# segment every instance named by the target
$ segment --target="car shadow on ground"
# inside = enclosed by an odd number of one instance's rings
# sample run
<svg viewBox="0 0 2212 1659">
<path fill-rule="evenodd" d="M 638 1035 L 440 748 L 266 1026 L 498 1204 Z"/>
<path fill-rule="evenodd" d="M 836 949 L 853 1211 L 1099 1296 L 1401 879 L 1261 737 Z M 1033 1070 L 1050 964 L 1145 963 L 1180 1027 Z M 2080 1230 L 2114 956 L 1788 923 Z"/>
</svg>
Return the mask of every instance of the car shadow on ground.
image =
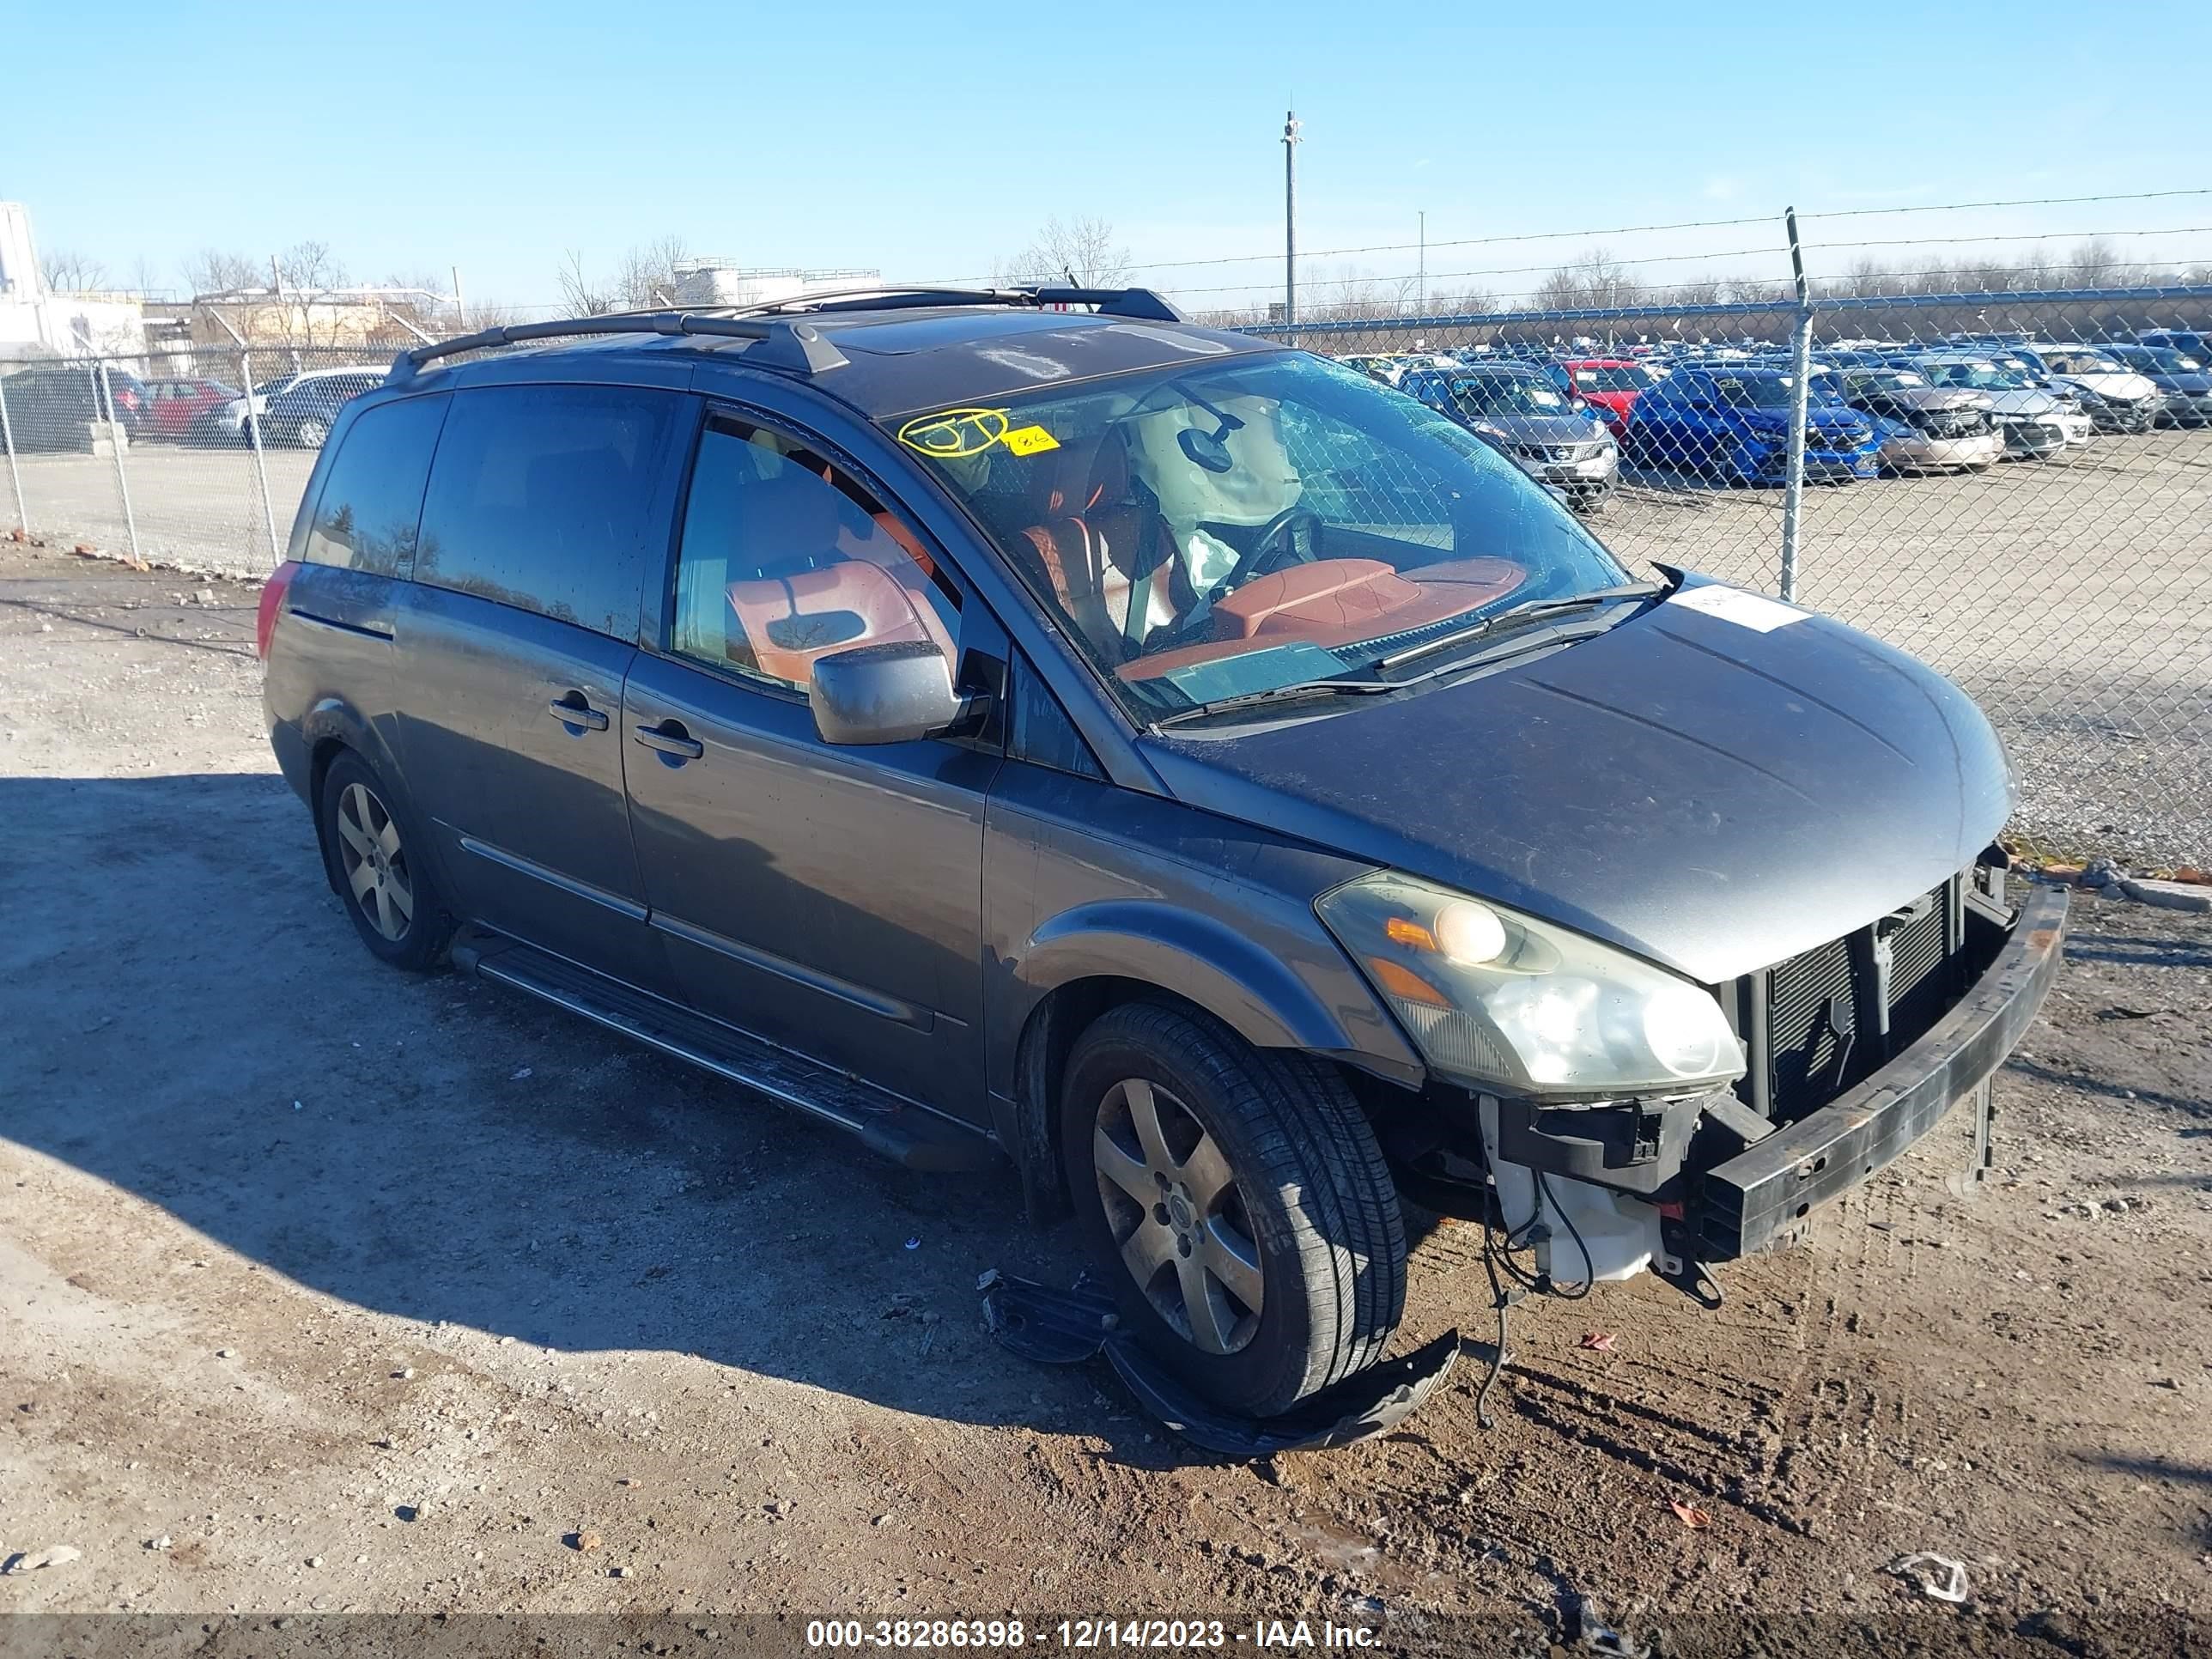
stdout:
<svg viewBox="0 0 2212 1659">
<path fill-rule="evenodd" d="M 1079 1267 L 1071 1228 L 1029 1229 L 1013 1176 L 915 1175 L 875 1158 L 848 1139 L 507 988 L 456 975 L 410 977 L 371 959 L 323 880 L 306 808 L 275 776 L 213 775 L 126 779 L 0 778 L 0 974 L 14 1017 L 0 1058 L 0 1133 L 161 1207 L 197 1231 L 318 1293 L 428 1324 L 441 1321 L 564 1351 L 668 1350 L 930 1416 L 982 1423 L 1080 1422 L 1146 1463 L 1169 1455 L 1102 1370 L 1036 1368 L 1002 1352 L 982 1328 L 975 1280 L 990 1267 L 1065 1284 Z"/>
</svg>

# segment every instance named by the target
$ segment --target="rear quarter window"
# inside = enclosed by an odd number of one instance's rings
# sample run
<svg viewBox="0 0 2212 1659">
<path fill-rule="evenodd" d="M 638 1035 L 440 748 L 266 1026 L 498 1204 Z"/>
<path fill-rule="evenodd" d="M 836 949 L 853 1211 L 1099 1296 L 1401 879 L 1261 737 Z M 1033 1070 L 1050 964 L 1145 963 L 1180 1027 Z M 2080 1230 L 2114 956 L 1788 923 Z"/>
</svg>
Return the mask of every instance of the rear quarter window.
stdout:
<svg viewBox="0 0 2212 1659">
<path fill-rule="evenodd" d="M 613 386 L 519 386 L 469 389 L 456 393 L 431 474 L 414 572 L 416 580 L 520 608 L 617 637 L 635 635 L 644 569 L 668 541 L 668 507 L 659 489 L 687 402 L 681 394 Z"/>
<path fill-rule="evenodd" d="M 404 575 L 414 556 L 425 487 L 450 398 L 441 395 L 402 400 L 363 410 L 349 428 L 331 462 L 301 554 L 307 562 L 394 576 Z"/>
</svg>

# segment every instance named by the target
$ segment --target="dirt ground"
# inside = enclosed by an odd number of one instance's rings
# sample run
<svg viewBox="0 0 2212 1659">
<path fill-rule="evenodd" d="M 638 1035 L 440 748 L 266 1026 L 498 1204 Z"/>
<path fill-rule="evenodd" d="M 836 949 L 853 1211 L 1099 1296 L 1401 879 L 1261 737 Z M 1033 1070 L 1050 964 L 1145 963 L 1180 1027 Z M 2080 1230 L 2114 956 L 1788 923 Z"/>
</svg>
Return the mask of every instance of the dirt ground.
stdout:
<svg viewBox="0 0 2212 1659">
<path fill-rule="evenodd" d="M 802 1121 L 495 985 L 391 972 L 362 951 L 318 871 L 307 812 L 275 775 L 260 727 L 253 588 L 0 546 L 0 1608 L 28 1613 L 604 1614 L 655 1651 L 725 1651 L 742 1615 L 794 1640 L 807 1619 L 1173 1617 L 1332 1620 L 1378 1629 L 1394 1649 L 1541 1653 L 1585 1595 L 1630 1635 L 1674 1631 L 1672 1651 L 1855 1651 L 1881 1632 L 1937 1647 L 1975 1632 L 2040 1654 L 2140 1651 L 2141 1619 L 2212 1623 L 2212 921 L 2079 896 L 2061 986 L 2000 1082 L 1998 1178 L 1968 1200 L 1946 1188 L 1967 1159 L 1962 1119 L 1820 1219 L 1809 1247 L 1726 1270 L 1717 1315 L 1654 1283 L 1520 1308 L 1492 1431 L 1474 1418 L 1492 1328 L 1475 1234 L 1443 1226 L 1420 1247 L 1401 1350 L 1456 1325 L 1467 1357 L 1443 1392 L 1398 1433 L 1347 1449 L 1236 1467 L 1199 1455 L 1134 1411 L 1108 1372 L 1029 1367 L 993 1345 L 973 1285 L 986 1267 L 1064 1279 L 1072 1241 L 1022 1227 L 1010 1182 L 909 1176 Z M 1964 1561 L 1972 1605 L 1945 1607 L 1883 1570 L 1923 1549 Z"/>
</svg>

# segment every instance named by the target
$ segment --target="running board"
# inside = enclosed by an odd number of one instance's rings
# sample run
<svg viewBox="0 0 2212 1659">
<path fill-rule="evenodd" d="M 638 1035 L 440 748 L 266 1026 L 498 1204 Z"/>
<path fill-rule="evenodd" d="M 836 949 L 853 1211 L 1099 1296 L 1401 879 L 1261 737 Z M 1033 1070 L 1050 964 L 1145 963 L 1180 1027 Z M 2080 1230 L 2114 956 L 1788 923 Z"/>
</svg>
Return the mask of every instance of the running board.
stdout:
<svg viewBox="0 0 2212 1659">
<path fill-rule="evenodd" d="M 982 1171 L 1004 1167 L 1004 1156 L 987 1136 L 849 1075 L 519 941 L 469 929 L 453 945 L 451 959 L 460 970 L 519 988 L 852 1134 L 872 1150 L 911 1170 L 933 1172 Z"/>
</svg>

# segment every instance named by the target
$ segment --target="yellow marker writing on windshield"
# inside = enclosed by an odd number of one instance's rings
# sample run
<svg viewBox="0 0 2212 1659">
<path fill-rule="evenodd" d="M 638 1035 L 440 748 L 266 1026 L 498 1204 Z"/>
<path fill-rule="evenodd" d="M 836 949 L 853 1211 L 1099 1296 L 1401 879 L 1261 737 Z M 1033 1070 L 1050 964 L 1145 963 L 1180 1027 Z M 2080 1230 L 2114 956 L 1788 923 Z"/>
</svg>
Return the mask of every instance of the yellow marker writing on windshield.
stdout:
<svg viewBox="0 0 2212 1659">
<path fill-rule="evenodd" d="M 956 459 L 979 453 L 1006 437 L 1009 427 L 1006 410 L 980 408 L 960 408 L 915 418 L 906 422 L 896 434 L 899 442 L 929 458 L 941 459 Z"/>
</svg>

